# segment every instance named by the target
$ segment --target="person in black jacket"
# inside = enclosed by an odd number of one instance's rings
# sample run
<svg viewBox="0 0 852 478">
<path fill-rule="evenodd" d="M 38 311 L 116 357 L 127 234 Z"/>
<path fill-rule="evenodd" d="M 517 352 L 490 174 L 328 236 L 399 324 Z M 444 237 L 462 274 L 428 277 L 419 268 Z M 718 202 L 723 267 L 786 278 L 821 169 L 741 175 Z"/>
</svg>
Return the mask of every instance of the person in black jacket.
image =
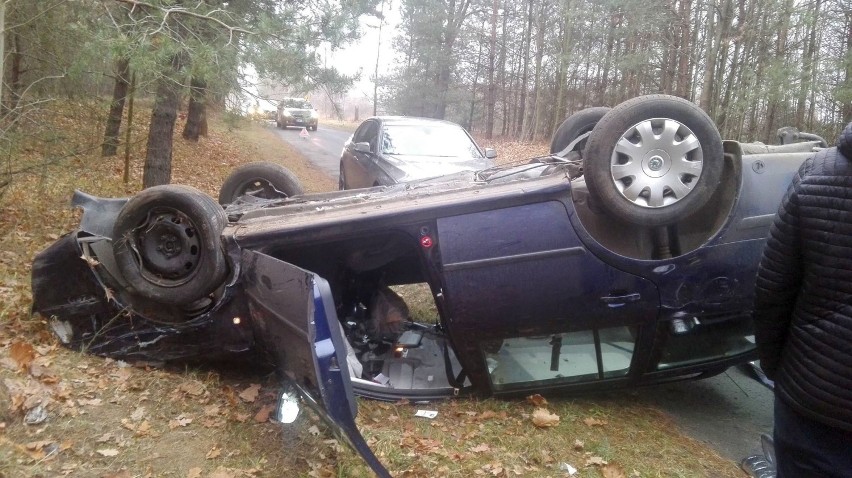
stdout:
<svg viewBox="0 0 852 478">
<path fill-rule="evenodd" d="M 774 436 L 778 478 L 852 477 L 852 122 L 841 133 L 835 147 L 820 151 L 801 166 L 785 195 L 773 223 L 757 274 L 754 315 L 757 346 L 762 368 L 768 377 L 775 380 Z"/>
</svg>

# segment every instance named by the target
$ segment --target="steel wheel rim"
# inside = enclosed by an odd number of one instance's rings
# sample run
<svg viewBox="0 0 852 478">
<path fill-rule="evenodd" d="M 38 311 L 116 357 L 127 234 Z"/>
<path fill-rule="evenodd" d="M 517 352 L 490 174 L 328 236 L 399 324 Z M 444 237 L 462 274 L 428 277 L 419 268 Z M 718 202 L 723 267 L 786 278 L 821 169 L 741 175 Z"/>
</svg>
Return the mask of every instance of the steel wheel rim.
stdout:
<svg viewBox="0 0 852 478">
<path fill-rule="evenodd" d="M 612 180 L 621 195 L 636 206 L 655 209 L 672 205 L 682 200 L 691 193 L 700 178 L 703 167 L 703 155 L 700 142 L 691 129 L 681 122 L 667 118 L 653 118 L 644 120 L 632 126 L 620 136 L 611 155 L 610 170 Z"/>
<path fill-rule="evenodd" d="M 149 213 L 142 224 L 134 231 L 135 242 L 134 246 L 141 275 L 147 280 L 158 285 L 171 287 L 185 284 L 195 275 L 200 261 L 202 245 L 200 236 L 195 225 L 186 214 L 171 208 L 157 208 Z"/>
</svg>

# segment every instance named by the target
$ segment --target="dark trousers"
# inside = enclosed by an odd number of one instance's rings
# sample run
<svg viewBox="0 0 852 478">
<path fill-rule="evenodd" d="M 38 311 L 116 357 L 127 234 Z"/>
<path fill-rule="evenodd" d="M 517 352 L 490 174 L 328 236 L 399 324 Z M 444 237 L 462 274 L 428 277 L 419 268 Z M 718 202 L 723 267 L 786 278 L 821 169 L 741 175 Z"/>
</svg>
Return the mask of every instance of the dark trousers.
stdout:
<svg viewBox="0 0 852 478">
<path fill-rule="evenodd" d="M 852 433 L 820 423 L 798 413 L 776 396 L 774 408 L 774 444 L 776 455 L 777 478 L 811 478 L 852 477 Z"/>
</svg>

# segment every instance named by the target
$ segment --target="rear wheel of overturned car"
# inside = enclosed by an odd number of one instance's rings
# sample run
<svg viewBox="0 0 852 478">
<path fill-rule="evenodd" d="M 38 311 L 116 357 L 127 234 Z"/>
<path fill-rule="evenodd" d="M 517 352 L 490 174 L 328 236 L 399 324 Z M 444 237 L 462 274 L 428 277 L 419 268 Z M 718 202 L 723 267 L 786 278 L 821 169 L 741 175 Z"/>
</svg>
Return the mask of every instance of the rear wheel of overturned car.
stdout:
<svg viewBox="0 0 852 478">
<path fill-rule="evenodd" d="M 227 274 L 227 266 L 220 239 L 221 233 L 227 223 L 227 217 L 215 200 L 194 188 L 176 185 L 154 186 L 141 192 L 129 200 L 120 211 L 113 228 L 113 250 L 118 268 L 136 295 L 159 303 L 186 306 L 210 294 L 223 283 Z"/>
<path fill-rule="evenodd" d="M 234 170 L 226 179 L 220 189 L 219 196 L 219 204 L 226 205 L 231 203 L 241 196 L 248 195 L 258 198 L 268 199 L 284 198 L 304 193 L 303 188 L 297 177 L 287 169 L 275 163 L 263 162 L 254 162 L 242 166 Z"/>
<path fill-rule="evenodd" d="M 553 135 L 550 150 L 550 154 L 555 154 L 562 153 L 566 148 L 571 147 L 563 155 L 571 151 L 576 151 L 581 152 L 585 146 L 588 135 L 604 115 L 611 110 L 607 107 L 594 107 L 584 109 L 573 114 L 565 119 Z"/>
<path fill-rule="evenodd" d="M 631 99 L 615 107 L 599 121 L 588 138 L 584 155 L 584 172 L 589 190 L 611 214 L 623 220 L 640 225 L 657 226 L 672 224 L 700 209 L 709 199 L 718 185 L 723 167 L 723 154 L 721 137 L 712 120 L 696 105 L 680 98 L 666 95 L 650 95 Z"/>
</svg>

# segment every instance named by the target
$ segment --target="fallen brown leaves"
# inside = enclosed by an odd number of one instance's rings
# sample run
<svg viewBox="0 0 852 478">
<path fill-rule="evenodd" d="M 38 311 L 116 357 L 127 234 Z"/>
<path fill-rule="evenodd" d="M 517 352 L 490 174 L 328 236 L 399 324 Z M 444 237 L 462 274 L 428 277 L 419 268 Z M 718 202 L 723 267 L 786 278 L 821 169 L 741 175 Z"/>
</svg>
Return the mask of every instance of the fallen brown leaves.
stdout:
<svg viewBox="0 0 852 478">
<path fill-rule="evenodd" d="M 558 415 L 554 414 L 543 408 L 536 408 L 532 415 L 532 421 L 535 426 L 541 428 L 553 427 L 559 424 L 560 418 Z"/>
<path fill-rule="evenodd" d="M 49 165 L 42 165 L 44 156 L 67 157 L 63 154 L 53 154 L 37 145 L 20 166 L 34 165 L 38 175 L 15 176 L 13 184 L 0 195 L 0 458 L 3 476 L 89 476 L 107 478 L 190 476 L 228 478 L 259 476 L 263 470 L 292 470 L 295 475 L 305 475 L 311 469 L 299 456 L 320 450 L 325 454 L 322 465 L 333 462 L 342 451 L 294 425 L 288 433 L 295 437 L 302 431 L 309 440 L 303 452 L 298 440 L 290 447 L 282 445 L 280 428 L 267 422 L 274 402 L 274 384 L 259 386 L 264 377 L 249 377 L 257 385 L 254 401 L 245 401 L 236 394 L 253 386 L 212 372 L 195 372 L 193 368 L 160 369 L 157 363 L 128 363 L 75 353 L 60 347 L 42 318 L 29 316 L 31 301 L 29 272 L 34 254 L 76 226 L 80 213 L 68 207 L 71 194 L 75 188 L 106 197 L 128 196 L 140 188 L 145 141 L 138 142 L 142 128 L 134 132 L 134 147 L 131 153 L 131 186 L 121 184 L 122 158 L 99 158 L 98 153 L 101 117 L 79 113 L 86 110 L 102 114 L 101 105 L 84 105 L 67 102 L 62 111 L 46 111 L 39 120 L 64 138 L 60 143 L 68 150 L 93 152 Z M 193 145 L 175 138 L 173 182 L 191 184 L 215 196 L 224 177 L 238 164 L 258 160 L 257 145 L 248 147 L 211 116 L 210 136 Z M 266 145 L 278 161 L 286 161 L 286 148 L 271 134 L 275 144 Z M 336 184 L 326 177 L 330 188 Z"/>
<path fill-rule="evenodd" d="M 35 358 L 36 352 L 32 345 L 24 342 L 16 341 L 10 347 L 9 355 L 17 364 L 21 370 L 25 370 L 29 369 L 30 365 Z"/>
<path fill-rule="evenodd" d="M 253 384 L 247 388 L 240 393 L 239 396 L 243 401 L 248 402 L 254 402 L 257 398 L 258 395 L 261 388 L 260 384 Z"/>
</svg>

